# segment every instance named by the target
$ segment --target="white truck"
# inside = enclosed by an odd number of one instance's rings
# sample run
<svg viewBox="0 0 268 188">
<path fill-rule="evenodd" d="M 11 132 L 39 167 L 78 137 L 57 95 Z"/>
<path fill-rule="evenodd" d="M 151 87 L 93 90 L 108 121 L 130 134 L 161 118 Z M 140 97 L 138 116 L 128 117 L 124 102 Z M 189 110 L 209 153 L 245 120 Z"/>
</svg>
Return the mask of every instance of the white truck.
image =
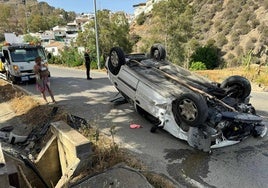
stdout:
<svg viewBox="0 0 268 188">
<path fill-rule="evenodd" d="M 43 47 L 39 45 L 35 45 L 19 43 L 15 43 L 13 44 L 8 44 L 2 47 L 1 64 L 1 71 L 2 77 L 4 77 L 8 80 L 14 83 L 18 83 L 28 81 L 35 80 L 35 75 L 33 71 L 33 68 L 35 64 L 35 58 L 39 55 L 42 59 L 42 63 L 47 65 L 47 59 L 45 51 Z"/>
</svg>

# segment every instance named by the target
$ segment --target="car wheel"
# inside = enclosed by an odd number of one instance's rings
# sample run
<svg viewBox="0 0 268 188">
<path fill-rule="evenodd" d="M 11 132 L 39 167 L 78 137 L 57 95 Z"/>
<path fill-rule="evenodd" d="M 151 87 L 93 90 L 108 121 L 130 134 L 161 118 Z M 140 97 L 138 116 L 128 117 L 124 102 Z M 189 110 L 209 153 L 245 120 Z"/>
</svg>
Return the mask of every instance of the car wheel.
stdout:
<svg viewBox="0 0 268 188">
<path fill-rule="evenodd" d="M 231 95 L 229 96 L 231 97 L 237 98 L 243 100 L 250 95 L 251 91 L 251 85 L 249 81 L 244 77 L 236 75 L 237 76 L 231 76 L 227 78 L 227 79 L 223 81 L 220 87 L 224 89 L 225 89 L 227 95 Z"/>
<path fill-rule="evenodd" d="M 121 66 L 125 64 L 125 57 L 124 53 L 122 49 L 118 47 L 113 47 L 110 51 L 108 63 L 108 68 L 109 70 L 112 74 L 117 75 L 119 73 Z"/>
<path fill-rule="evenodd" d="M 166 57 L 166 51 L 163 45 L 159 44 L 154 44 L 151 48 L 150 53 L 150 57 L 157 60 L 164 60 Z"/>
<path fill-rule="evenodd" d="M 175 118 L 176 123 L 185 131 L 188 131 L 187 126 L 197 127 L 202 125 L 204 123 L 208 116 L 208 108 L 207 104 L 205 100 L 201 95 L 190 93 L 185 93 L 178 97 L 172 104 L 172 111 Z"/>
</svg>

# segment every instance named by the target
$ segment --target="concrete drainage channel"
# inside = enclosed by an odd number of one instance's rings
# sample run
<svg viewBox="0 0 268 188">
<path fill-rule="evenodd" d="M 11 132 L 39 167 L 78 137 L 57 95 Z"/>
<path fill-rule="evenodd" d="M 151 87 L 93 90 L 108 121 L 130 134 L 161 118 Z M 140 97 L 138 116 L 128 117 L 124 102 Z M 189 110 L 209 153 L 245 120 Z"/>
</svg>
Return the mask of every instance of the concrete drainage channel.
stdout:
<svg viewBox="0 0 268 188">
<path fill-rule="evenodd" d="M 35 130 L 36 134 L 30 134 L 27 138 L 12 134 L 12 129 L 7 127 L 1 128 L 0 135 L 1 141 L 5 141 L 0 143 L 0 180 L 1 184 L 0 187 L 64 187 L 68 186 L 69 180 L 83 170 L 90 161 L 90 157 L 92 154 L 91 145 L 88 139 L 66 123 L 62 121 L 54 122 L 48 122 L 42 126 L 40 130 Z M 46 137 L 45 142 L 33 158 L 31 152 L 37 148 L 35 148 L 36 143 L 40 142 L 41 137 Z M 57 109 L 53 109 L 51 116 L 56 113 Z"/>
<path fill-rule="evenodd" d="M 0 126 L 0 187 L 9 188 L 7 187 L 25 188 L 40 187 L 44 188 L 53 187 L 57 188 L 68 187 L 76 188 L 81 187 L 124 187 L 139 188 L 137 187 L 149 188 L 153 187 L 141 173 L 135 169 L 129 167 L 122 163 L 93 176 L 83 178 L 78 181 L 70 183 L 73 177 L 77 177 L 82 171 L 92 163 L 91 158 L 93 154 L 89 140 L 77 131 L 82 126 L 89 126 L 85 120 L 79 117 L 71 115 L 67 115 L 67 124 L 63 121 L 49 122 L 58 110 L 54 107 L 47 122 L 33 130 L 28 136 L 22 136 L 13 133 L 12 126 Z"/>
</svg>

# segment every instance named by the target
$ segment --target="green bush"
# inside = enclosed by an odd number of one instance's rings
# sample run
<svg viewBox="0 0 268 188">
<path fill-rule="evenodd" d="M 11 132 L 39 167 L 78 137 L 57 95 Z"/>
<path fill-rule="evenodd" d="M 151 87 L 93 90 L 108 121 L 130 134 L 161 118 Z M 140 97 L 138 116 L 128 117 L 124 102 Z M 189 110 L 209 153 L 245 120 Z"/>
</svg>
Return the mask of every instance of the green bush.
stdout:
<svg viewBox="0 0 268 188">
<path fill-rule="evenodd" d="M 98 64 L 97 59 L 93 58 L 92 59 L 90 66 L 91 69 L 98 69 Z M 102 70 L 105 66 L 105 61 L 103 57 L 101 55 L 100 60 L 100 67 Z"/>
<path fill-rule="evenodd" d="M 73 48 L 65 47 L 66 48 L 62 51 L 60 51 L 59 55 L 55 56 L 51 54 L 51 58 L 48 60 L 49 64 L 60 64 L 71 67 L 80 66 L 84 63 L 84 55 L 78 52 L 77 48 Z"/>
<path fill-rule="evenodd" d="M 73 48 L 65 47 L 65 49 L 61 52 L 60 57 L 61 62 L 63 63 L 60 63 L 70 67 L 73 67 L 82 65 L 84 61 L 84 56 L 78 52 L 77 48 Z"/>
<path fill-rule="evenodd" d="M 190 65 L 190 70 L 194 71 L 197 70 L 206 70 L 207 69 L 205 64 L 201 62 L 192 62 L 191 67 Z"/>
<path fill-rule="evenodd" d="M 51 64 L 59 64 L 58 61 L 56 61 L 57 56 L 54 56 L 54 55 L 50 53 L 51 55 L 52 56 L 48 59 L 48 63 Z"/>
<path fill-rule="evenodd" d="M 191 65 L 194 62 L 201 62 L 205 64 L 207 69 L 213 69 L 220 65 L 220 60 L 218 56 L 219 52 L 219 49 L 212 45 L 208 46 L 208 45 L 206 46 L 197 48 L 191 56 L 190 59 Z"/>
</svg>

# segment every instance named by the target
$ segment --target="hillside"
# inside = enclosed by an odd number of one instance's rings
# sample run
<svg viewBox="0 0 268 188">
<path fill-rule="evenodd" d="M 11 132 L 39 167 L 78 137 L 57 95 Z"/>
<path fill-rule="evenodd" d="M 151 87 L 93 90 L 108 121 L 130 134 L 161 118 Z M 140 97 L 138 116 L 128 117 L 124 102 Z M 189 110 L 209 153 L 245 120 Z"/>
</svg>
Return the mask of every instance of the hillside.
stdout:
<svg viewBox="0 0 268 188">
<path fill-rule="evenodd" d="M 48 30 L 57 25 L 66 25 L 66 23 L 71 22 L 75 19 L 75 12 L 67 12 L 62 9 L 55 8 L 44 2 L 39 2 L 36 0 L 27 0 L 25 5 L 22 0 L 0 0 L 0 42 L 4 40 L 4 33 L 7 32 L 22 34 L 29 32 L 36 32 Z"/>
<path fill-rule="evenodd" d="M 268 60 L 267 56 L 268 54 L 268 0 L 246 0 L 240 1 L 226 0 L 222 1 L 212 0 L 201 0 L 203 1 L 194 0 L 192 1 L 188 1 L 192 6 L 194 10 L 193 18 L 191 21 L 193 33 L 192 37 L 187 42 L 194 39 L 203 46 L 213 41 L 216 46 L 221 49 L 221 56 L 225 62 L 225 66 L 231 67 L 241 63 L 241 57 L 251 52 L 252 50 L 252 63 L 259 63 L 266 64 Z M 132 24 L 131 32 L 140 37 L 139 41 L 136 48 L 138 49 L 144 46 L 146 42 L 144 39 L 148 38 L 152 34 L 151 30 L 157 30 L 152 20 L 157 16 L 158 12 L 154 12 L 154 8 L 153 11 L 145 15 L 145 20 L 143 24 L 137 24 L 137 21 Z M 168 2 L 175 4 L 183 2 L 179 0 L 169 0 Z M 166 17 L 169 17 L 169 14 L 176 14 L 173 12 L 166 11 Z M 162 23 L 160 19 L 156 26 L 160 28 Z M 164 21 L 165 24 L 172 21 Z M 160 32 L 159 36 L 163 38 Z"/>
<path fill-rule="evenodd" d="M 143 52 L 148 50 L 152 43 L 159 42 L 166 44 L 169 56 L 174 60 L 187 64 L 191 55 L 195 50 L 197 45 L 202 46 L 209 44 L 215 45 L 219 50 L 219 56 L 221 67 L 228 67 L 241 66 L 244 57 L 249 54 L 251 58 L 251 63 L 267 64 L 268 58 L 268 0 L 243 0 L 239 1 L 229 0 L 220 1 L 216 0 L 190 0 L 186 1 L 180 0 L 157 1 L 152 11 L 140 16 L 132 23 L 130 28 L 131 42 L 134 44 L 133 51 Z M 28 0 L 25 6 L 21 0 L 0 0 L 0 7 L 2 11 L 0 13 L 0 41 L 3 41 L 3 32 L 15 32 L 19 34 L 30 32 L 36 32 L 48 30 L 57 25 L 63 25 L 75 19 L 75 12 L 67 12 L 61 9 L 56 9 L 43 2 L 38 3 L 38 0 Z M 110 41 L 115 41 L 115 36 Z M 186 8 L 184 12 L 180 9 Z M 101 31 L 103 27 L 99 25 Z M 158 3 L 162 5 L 157 7 Z M 101 49 L 102 51 L 107 45 Z"/>
</svg>

